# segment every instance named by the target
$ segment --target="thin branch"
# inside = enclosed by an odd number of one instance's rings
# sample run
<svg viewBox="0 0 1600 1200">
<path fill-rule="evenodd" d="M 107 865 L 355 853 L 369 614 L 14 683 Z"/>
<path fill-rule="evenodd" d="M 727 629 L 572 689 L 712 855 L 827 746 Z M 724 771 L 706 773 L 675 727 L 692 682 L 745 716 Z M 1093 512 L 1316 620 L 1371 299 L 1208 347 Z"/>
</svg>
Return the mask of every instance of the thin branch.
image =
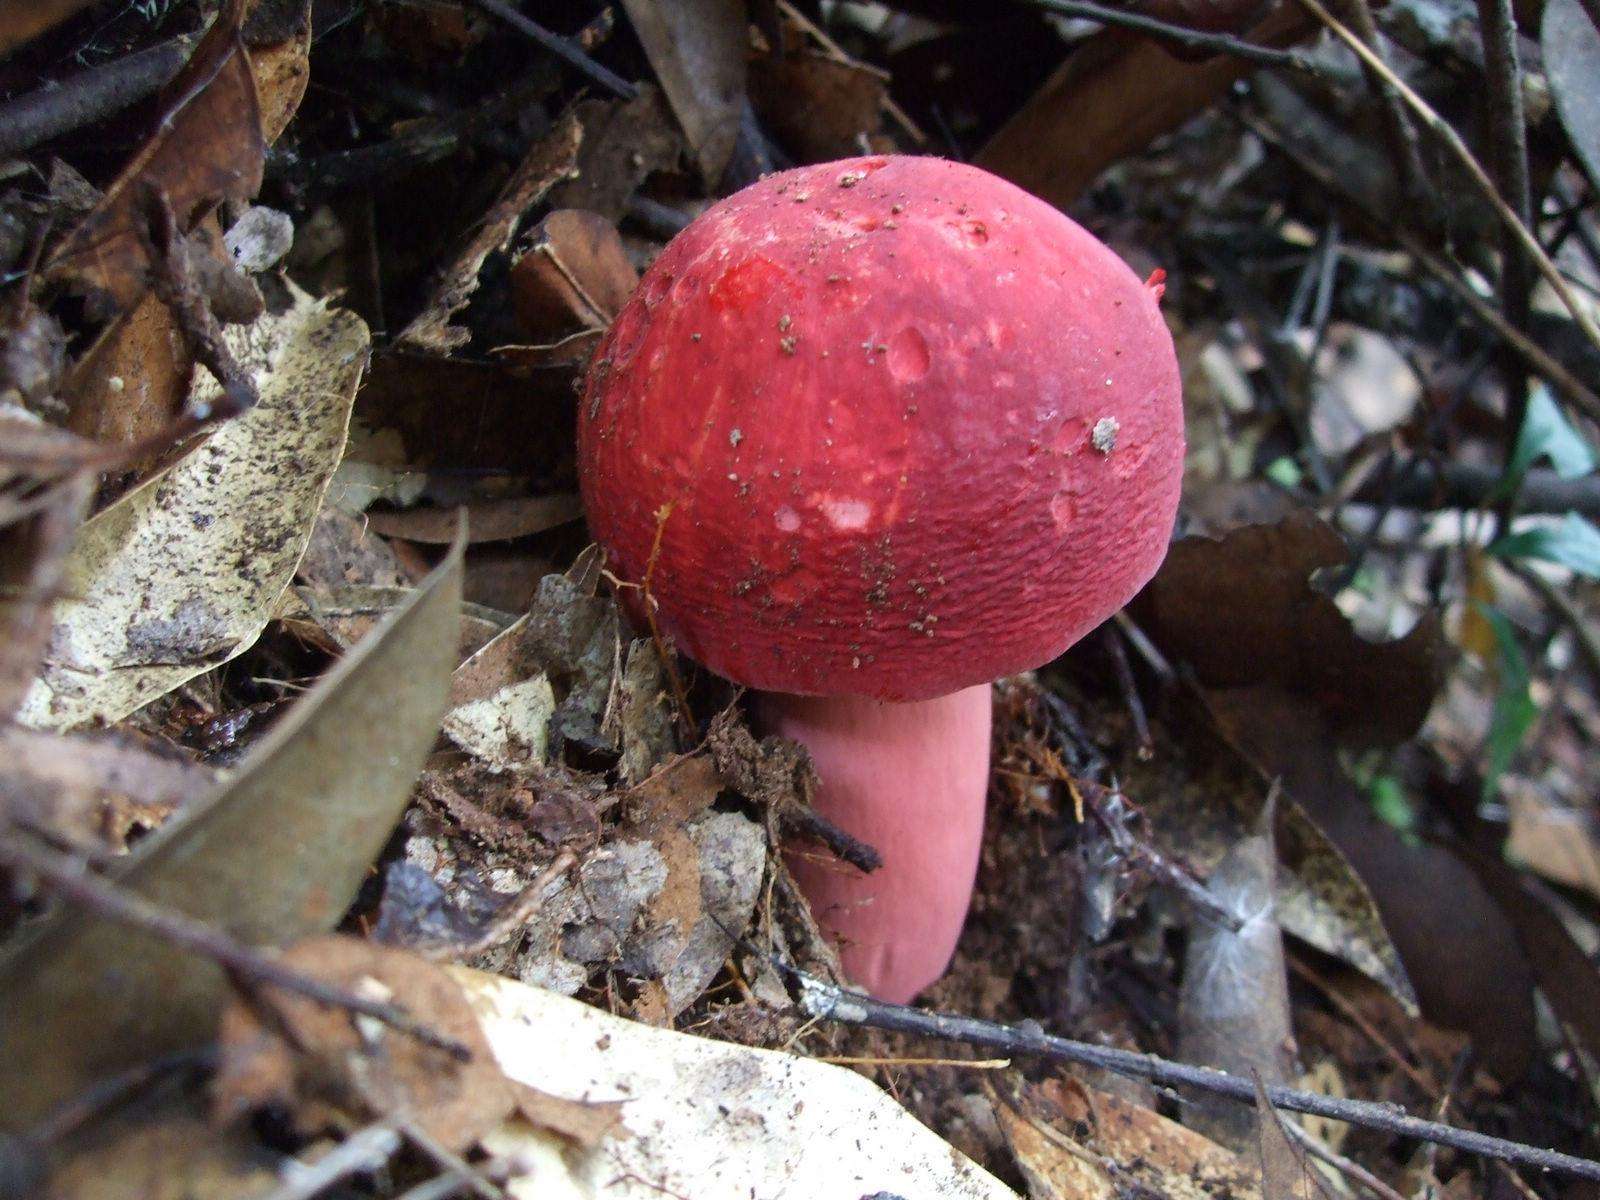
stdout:
<svg viewBox="0 0 1600 1200">
<path fill-rule="evenodd" d="M 402 1148 L 403 1140 L 400 1133 L 389 1123 L 377 1123 L 357 1130 L 313 1163 L 307 1164 L 294 1160 L 284 1173 L 289 1177 L 281 1185 L 258 1200 L 310 1200 L 350 1176 L 377 1171 L 388 1163 Z"/>
<path fill-rule="evenodd" d="M 1395 90 L 1379 73 L 1363 63 L 1363 72 L 1379 102 L 1386 138 L 1399 170 L 1403 194 L 1413 203 L 1432 206 L 1434 199 L 1421 157 L 1417 134 Z M 1384 51 L 1368 0 L 1343 0 L 1353 28 L 1378 57 L 1384 58 Z"/>
<path fill-rule="evenodd" d="M 1600 397 L 1550 354 L 1512 326 L 1499 311 L 1478 295 L 1449 263 L 1400 226 L 1393 226 L 1390 230 L 1396 241 L 1426 270 L 1450 289 L 1482 323 L 1513 347 L 1560 394 L 1592 419 L 1600 420 Z M 1283 138 L 1271 126 L 1250 112 L 1239 110 L 1238 118 L 1262 139 L 1285 155 L 1305 174 L 1333 192 L 1374 221 L 1387 224 L 1384 214 L 1376 212 L 1359 196 L 1353 193 L 1336 174 Z"/>
<path fill-rule="evenodd" d="M 835 857 L 865 873 L 876 871 L 883 865 L 883 859 L 875 847 L 857 838 L 830 821 L 815 809 L 801 803 L 786 803 L 779 808 L 778 815 L 783 825 L 803 835 L 811 837 L 822 844 Z"/>
<path fill-rule="evenodd" d="M 42 143 L 98 121 L 149 96 L 173 80 L 195 46 L 192 38 L 178 37 L 40 87 L 0 105 L 0 159 L 22 153 Z"/>
<path fill-rule="evenodd" d="M 1139 1053 L 1067 1039 L 1024 1027 L 1013 1027 L 966 1016 L 933 1012 L 884 1002 L 825 983 L 774 959 L 775 965 L 799 987 L 799 1006 L 808 1016 L 850 1025 L 940 1039 L 1020 1057 L 1028 1056 L 1095 1067 L 1164 1087 L 1193 1088 L 1255 1106 L 1258 1084 L 1250 1078 Z M 1346 1099 L 1279 1085 L 1265 1085 L 1266 1096 L 1275 1107 L 1317 1115 L 1470 1153 L 1590 1180 L 1600 1180 L 1600 1162 L 1411 1116 L 1397 1105 Z"/>
<path fill-rule="evenodd" d="M 1400 507 L 1427 510 L 1479 508 L 1492 498 L 1504 479 L 1500 468 L 1455 461 L 1436 463 L 1420 457 L 1398 461 L 1388 480 L 1378 477 L 1366 479 L 1356 488 L 1350 499 L 1363 503 L 1389 502 Z M 1600 516 L 1600 475 L 1593 474 L 1567 479 L 1548 469 L 1541 468 L 1526 472 L 1518 512 L 1558 514 L 1575 512 L 1588 516 Z"/>
<path fill-rule="evenodd" d="M 1580 328 L 1596 347 L 1600 347 L 1600 326 L 1575 294 L 1528 227 L 1500 194 L 1493 182 L 1455 130 L 1379 56 L 1317 0 L 1298 1 L 1347 44 L 1373 71 L 1390 84 L 1427 127 L 1439 137 L 1468 173 L 1527 256 L 1563 302 Z"/>
<path fill-rule="evenodd" d="M 472 0 L 481 8 L 514 28 L 566 63 L 592 82 L 624 100 L 634 100 L 638 94 L 637 86 L 623 79 L 592 59 L 576 44 L 534 22 L 503 0 Z"/>
<path fill-rule="evenodd" d="M 1328 77 L 1328 71 L 1303 51 L 1278 49 L 1246 41 L 1234 35 L 1204 31 L 1170 23 L 1130 11 L 1103 6 L 1090 0 L 1025 0 L 1032 6 L 1058 15 L 1088 20 L 1108 26 L 1126 28 L 1191 49 L 1214 54 L 1224 54 L 1264 66 L 1284 68 L 1315 76 Z"/>
<path fill-rule="evenodd" d="M 1359 1164 L 1337 1153 L 1292 1121 L 1280 1120 L 1280 1125 L 1297 1144 L 1309 1154 L 1364 1186 L 1381 1200 L 1406 1200 L 1403 1196 Z"/>
<path fill-rule="evenodd" d="M 157 905 L 118 884 L 89 872 L 78 858 L 38 845 L 27 845 L 14 833 L 0 837 L 0 866 L 36 877 L 48 890 L 106 920 L 142 930 L 191 953 L 210 960 L 243 979 L 295 993 L 322 1004 L 368 1016 L 464 1062 L 471 1051 L 456 1040 L 440 1034 L 395 1005 L 368 999 L 278 962 L 263 951 L 244 944 L 208 924 Z"/>
</svg>

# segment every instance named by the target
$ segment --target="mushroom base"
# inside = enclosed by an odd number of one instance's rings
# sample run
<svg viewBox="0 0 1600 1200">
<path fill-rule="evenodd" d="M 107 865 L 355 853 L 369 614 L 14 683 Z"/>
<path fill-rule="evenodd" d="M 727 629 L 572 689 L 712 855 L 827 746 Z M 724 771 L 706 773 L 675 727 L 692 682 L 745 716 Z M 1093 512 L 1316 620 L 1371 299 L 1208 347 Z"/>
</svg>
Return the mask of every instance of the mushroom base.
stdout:
<svg viewBox="0 0 1600 1200">
<path fill-rule="evenodd" d="M 981 847 L 989 765 L 992 687 L 984 684 L 931 700 L 892 704 L 860 697 L 803 697 L 764 692 L 756 698 L 757 720 L 764 732 L 792 738 L 808 748 L 821 783 L 813 803 L 822 816 L 879 851 L 884 866 L 867 875 L 811 843 L 788 848 L 785 859 L 822 928 L 836 937 L 847 978 L 877 998 L 904 1004 L 946 971 L 967 915 Z"/>
</svg>

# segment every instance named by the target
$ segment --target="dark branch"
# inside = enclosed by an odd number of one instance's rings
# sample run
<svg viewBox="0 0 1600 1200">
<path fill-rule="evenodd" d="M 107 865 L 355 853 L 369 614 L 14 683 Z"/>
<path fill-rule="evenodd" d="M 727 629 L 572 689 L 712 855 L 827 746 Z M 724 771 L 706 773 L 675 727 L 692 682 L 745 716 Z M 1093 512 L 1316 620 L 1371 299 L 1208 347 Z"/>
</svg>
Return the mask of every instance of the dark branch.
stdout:
<svg viewBox="0 0 1600 1200">
<path fill-rule="evenodd" d="M 39 144 L 94 123 L 153 94 L 175 77 L 195 45 L 188 38 L 177 38 L 70 76 L 61 82 L 35 89 L 0 106 L 0 159 L 21 153 Z"/>
<path fill-rule="evenodd" d="M 964 1016 L 931 1012 L 880 1001 L 821 982 L 780 962 L 779 968 L 800 987 L 800 1006 L 809 1016 L 851 1025 L 941 1039 L 1015 1056 L 1029 1056 L 1095 1067 L 1162 1086 L 1200 1089 L 1254 1107 L 1258 1084 L 1253 1079 L 1139 1053 L 1095 1045 Z M 1591 1180 L 1600 1180 L 1600 1162 L 1414 1117 L 1396 1105 L 1346 1099 L 1270 1084 L 1265 1091 L 1274 1107 L 1326 1117 L 1499 1160 Z"/>
<path fill-rule="evenodd" d="M 532 21 L 503 0 L 473 0 L 478 6 L 511 26 L 572 67 L 592 82 L 623 99 L 632 100 L 638 95 L 638 88 L 593 60 L 576 44 Z"/>
<path fill-rule="evenodd" d="M 1277 49 L 1246 41 L 1236 36 L 1199 30 L 1166 22 L 1140 14 L 1100 5 L 1089 0 L 1025 0 L 1033 6 L 1059 15 L 1093 21 L 1109 26 L 1126 28 L 1188 48 L 1214 54 L 1225 54 L 1264 66 L 1285 68 L 1312 75 L 1326 76 L 1328 72 L 1302 51 Z"/>
</svg>

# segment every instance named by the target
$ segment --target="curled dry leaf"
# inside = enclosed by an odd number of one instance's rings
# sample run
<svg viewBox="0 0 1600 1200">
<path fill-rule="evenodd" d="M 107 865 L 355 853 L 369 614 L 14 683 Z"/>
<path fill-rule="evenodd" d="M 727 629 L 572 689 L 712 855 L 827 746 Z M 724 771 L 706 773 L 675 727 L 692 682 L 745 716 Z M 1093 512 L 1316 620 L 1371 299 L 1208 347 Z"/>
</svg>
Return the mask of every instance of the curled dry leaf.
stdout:
<svg viewBox="0 0 1600 1200">
<path fill-rule="evenodd" d="M 512 295 L 520 328 L 528 338 L 543 342 L 556 340 L 579 329 L 604 329 L 636 287 L 639 279 L 614 224 L 599 214 L 573 209 L 561 209 L 548 215 L 539 226 L 530 245 L 511 270 Z"/>
<path fill-rule="evenodd" d="M 479 501 L 465 505 L 469 544 L 511 540 L 543 532 L 577 520 L 582 516 L 581 500 L 574 494 L 555 495 Z M 379 534 L 429 544 L 447 544 L 453 540 L 458 520 L 457 511 L 433 508 L 421 508 L 390 512 L 369 512 L 366 523 Z"/>
<path fill-rule="evenodd" d="M 355 315 L 291 289 L 292 305 L 247 327 L 229 327 L 223 336 L 243 367 L 257 377 L 262 399 L 252 410 L 218 428 L 190 454 L 83 525 L 71 553 L 44 670 L 27 697 L 20 719 L 39 728 L 71 728 L 98 719 L 113 722 L 246 648 L 256 639 L 294 572 L 345 441 L 353 395 L 367 356 L 368 330 Z M 215 380 L 205 374 L 196 380 L 192 403 L 210 403 L 221 394 Z"/>
<path fill-rule="evenodd" d="M 399 348 L 443 354 L 467 344 L 471 336 L 467 330 L 450 324 L 451 318 L 465 306 L 477 288 L 481 269 L 489 254 L 507 249 L 523 216 L 558 182 L 574 175 L 585 131 L 576 118 L 570 114 L 529 150 L 464 248 L 442 269 L 421 313 L 403 331 L 395 343 Z"/>
<path fill-rule="evenodd" d="M 682 142 L 662 93 L 651 85 L 642 85 L 638 96 L 629 101 L 585 100 L 573 109 L 584 131 L 575 177 L 554 187 L 550 198 L 555 207 L 591 211 L 615 223 L 621 219 L 628 201 L 650 173 L 675 167 L 682 151 Z"/>
<path fill-rule="evenodd" d="M 235 999 L 223 1010 L 218 1038 L 223 1062 L 213 1082 L 214 1115 L 224 1123 L 271 1104 L 286 1106 L 306 1134 L 372 1120 L 395 1119 L 414 1125 L 454 1152 L 465 1151 L 516 1109 L 518 1098 L 497 1065 L 461 985 L 444 970 L 408 952 L 351 937 L 334 935 L 301 941 L 281 954 L 278 962 L 353 994 L 395 1005 L 428 1028 L 468 1049 L 466 1061 L 371 1019 L 267 986 L 256 990 L 247 1002 Z"/>
<path fill-rule="evenodd" d="M 751 99 L 758 115 L 784 146 L 796 154 L 801 163 L 819 162 L 861 154 L 861 137 L 878 133 L 889 84 L 884 74 L 874 69 L 809 51 L 759 57 L 751 64 Z"/>
<path fill-rule="evenodd" d="M 1178 1057 L 1186 1062 L 1209 1066 L 1276 1085 L 1290 1081 L 1294 1063 L 1293 1038 L 1282 936 L 1276 917 L 1276 855 L 1271 830 L 1273 805 L 1269 804 L 1261 819 L 1261 827 L 1232 847 L 1214 870 L 1205 888 L 1210 898 L 1242 923 L 1236 932 L 1216 924 L 1200 913 L 1194 915 L 1185 961 L 1180 1001 Z M 1191 1093 L 1184 1111 L 1184 1123 L 1233 1148 L 1242 1149 L 1256 1137 L 1256 1119 L 1247 1108 L 1209 1096 Z"/>
<path fill-rule="evenodd" d="M 1280 866 L 1276 884 L 1278 921 L 1283 930 L 1349 963 L 1381 985 L 1409 1011 L 1415 1012 L 1417 998 L 1373 896 L 1348 859 L 1300 808 L 1292 788 L 1280 800 L 1274 832 Z M 1128 794 L 1138 796 L 1157 849 L 1208 874 L 1256 826 L 1268 792 L 1258 773 L 1197 722 L 1184 723 L 1195 730 L 1178 753 L 1158 756 L 1147 764 L 1132 764 L 1126 783 Z"/>
<path fill-rule="evenodd" d="M 747 30 L 744 0 L 623 0 L 623 5 L 688 141 L 704 180 L 714 189 L 733 153 L 745 98 Z"/>
<path fill-rule="evenodd" d="M 935 1135 L 863 1076 L 842 1068 L 786 1053 L 743 1047 L 641 1025 L 541 989 L 457 968 L 505 1075 L 551 1094 L 588 1103 L 621 1101 L 619 1125 L 587 1151 L 514 1120 L 484 1139 L 487 1150 L 522 1164 L 522 1173 L 506 1185 L 513 1198 L 561 1196 L 615 1200 L 659 1200 L 666 1193 L 699 1200 L 748 1200 L 753 1183 L 767 1187 L 764 1194 L 799 1197 L 938 1196 L 953 1200 L 1015 1200 L 1014 1193 Z"/>
<path fill-rule="evenodd" d="M 254 73 L 263 140 L 269 146 L 277 141 L 298 109 L 310 80 L 309 56 L 312 36 L 312 0 L 271 0 L 255 5 L 243 29 L 244 44 Z"/>
<path fill-rule="evenodd" d="M 215 925 L 245 942 L 271 945 L 326 931 L 343 915 L 407 802 L 416 772 L 434 739 L 447 692 L 460 592 L 461 558 L 458 546 L 400 609 L 291 708 L 223 788 L 146 839 L 115 875 L 116 881 L 145 899 Z M 57 912 L 0 960 L 0 1049 L 7 1063 L 7 1100 L 0 1128 L 25 1128 L 54 1105 L 118 1069 L 191 1046 L 210 1035 L 227 985 L 220 969 L 155 937 L 74 908 Z"/>
<path fill-rule="evenodd" d="M 185 231 L 223 199 L 247 200 L 260 188 L 265 150 L 255 77 L 239 34 L 244 0 L 229 0 L 167 91 L 170 99 L 154 132 L 105 193 L 98 204 L 59 244 L 44 267 L 47 275 L 70 282 L 107 302 L 112 310 L 130 309 L 147 290 L 145 242 L 140 233 L 145 192 L 153 188 L 163 193 Z"/>
<path fill-rule="evenodd" d="M 1167 1118 L 1108 1093 L 1093 1090 L 1070 1078 L 1029 1087 L 1017 1104 L 998 1103 L 995 1115 L 1036 1200 L 1114 1200 L 1133 1191 L 1180 1200 L 1205 1200 L 1222 1195 L 1238 1200 L 1261 1200 L 1254 1167 L 1230 1151 Z"/>
</svg>

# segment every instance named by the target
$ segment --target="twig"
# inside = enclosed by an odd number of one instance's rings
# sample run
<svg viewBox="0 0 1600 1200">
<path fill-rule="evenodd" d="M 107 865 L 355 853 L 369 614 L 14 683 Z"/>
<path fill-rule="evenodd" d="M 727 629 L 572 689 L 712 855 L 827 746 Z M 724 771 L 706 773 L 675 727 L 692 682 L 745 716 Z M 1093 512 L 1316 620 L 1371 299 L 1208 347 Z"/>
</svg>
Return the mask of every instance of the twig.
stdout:
<svg viewBox="0 0 1600 1200">
<path fill-rule="evenodd" d="M 507 1193 L 475 1167 L 445 1145 L 423 1127 L 407 1120 L 399 1126 L 407 1139 L 430 1158 L 443 1170 L 469 1186 L 473 1193 L 486 1200 L 506 1200 Z"/>
<path fill-rule="evenodd" d="M 1573 291 L 1528 227 L 1502 196 L 1484 169 L 1454 129 L 1380 57 L 1318 0 L 1298 0 L 1301 4 L 1347 44 L 1373 71 L 1390 84 L 1425 125 L 1440 138 L 1464 168 L 1541 275 L 1561 299 L 1579 327 L 1596 347 L 1600 347 L 1600 325 Z"/>
<path fill-rule="evenodd" d="M 472 0 L 481 8 L 508 24 L 575 69 L 586 78 L 622 99 L 633 100 L 639 95 L 637 86 L 623 79 L 589 57 L 578 45 L 536 23 L 502 0 Z"/>
<path fill-rule="evenodd" d="M 1298 1145 L 1309 1154 L 1358 1182 L 1382 1200 L 1406 1200 L 1403 1196 L 1356 1162 L 1335 1152 L 1292 1121 L 1280 1120 L 1279 1124 Z"/>
<path fill-rule="evenodd" d="M 1112 622 L 1102 626 L 1104 643 L 1111 658 L 1115 675 L 1134 726 L 1136 741 L 1136 754 L 1140 761 L 1147 761 L 1153 756 L 1154 747 L 1146 711 L 1135 680 L 1119 628 Z"/>
<path fill-rule="evenodd" d="M 1399 226 L 1390 228 L 1395 240 L 1426 270 L 1450 289 L 1483 324 L 1516 349 L 1537 373 L 1562 395 L 1592 419 L 1600 420 L 1600 397 L 1540 346 L 1510 325 L 1501 313 L 1482 299 L 1445 260 Z M 1373 210 L 1364 199 L 1352 192 L 1337 175 L 1280 136 L 1268 123 L 1242 109 L 1236 115 L 1247 127 L 1290 159 L 1299 169 L 1376 222 L 1387 223 L 1384 215 Z"/>
<path fill-rule="evenodd" d="M 0 836 L 0 865 L 35 877 L 49 890 L 104 919 L 145 931 L 193 954 L 206 958 L 245 980 L 299 994 L 319 1003 L 369 1016 L 425 1044 L 441 1050 L 464 1062 L 472 1052 L 455 1039 L 442 1035 L 393 1004 L 371 1000 L 280 963 L 261 950 L 246 945 L 210 925 L 159 906 L 109 880 L 90 873 L 77 858 L 39 845 L 27 845 L 14 833 Z"/>
<path fill-rule="evenodd" d="M 1392 493 L 1392 502 L 1400 507 L 1430 510 L 1457 508 L 1470 509 L 1481 507 L 1502 483 L 1503 475 L 1497 467 L 1452 461 L 1437 463 L 1419 457 L 1399 461 Z M 1519 512 L 1561 514 L 1575 512 L 1589 516 L 1600 516 L 1600 474 L 1564 479 L 1551 469 L 1531 469 L 1524 478 Z M 1350 498 L 1363 504 L 1391 498 L 1383 478 L 1373 477 L 1361 483 Z"/>
<path fill-rule="evenodd" d="M 1552 606 L 1572 630 L 1575 639 L 1591 671 L 1600 677 L 1600 636 L 1579 607 L 1563 589 L 1557 587 L 1537 571 L 1526 565 L 1512 560 L 1506 560 L 1502 563 L 1528 586 L 1537 592 L 1545 602 Z"/>
<path fill-rule="evenodd" d="M 1246 41 L 1234 35 L 1204 31 L 1173 24 L 1137 13 L 1103 6 L 1090 0 L 1024 0 L 1030 5 L 1059 15 L 1088 20 L 1109 26 L 1126 28 L 1188 48 L 1214 54 L 1225 54 L 1264 66 L 1286 68 L 1326 79 L 1330 73 L 1303 51 L 1277 49 Z"/>
<path fill-rule="evenodd" d="M 1489 100 L 1489 133 L 1502 194 L 1523 225 L 1532 229 L 1533 223 L 1526 129 L 1515 17 L 1509 0 L 1478 0 Z M 1501 240 L 1500 305 L 1509 324 L 1525 334 L 1528 330 L 1532 276 L 1511 232 L 1503 230 Z M 1505 452 L 1509 462 L 1520 439 L 1528 408 L 1528 382 L 1525 369 L 1514 353 L 1502 352 L 1500 365 L 1506 391 Z M 1501 499 L 1496 512 L 1496 534 L 1508 533 L 1518 505 L 1518 488 L 1513 488 Z"/>
<path fill-rule="evenodd" d="M 1217 901 L 1187 867 L 1168 858 L 1146 841 L 1137 837 L 1129 827 L 1132 822 L 1143 817 L 1123 793 L 1102 787 L 1088 780 L 1068 780 L 1072 790 L 1106 834 L 1113 848 L 1120 856 L 1138 865 L 1158 883 L 1179 893 L 1190 906 L 1207 920 L 1233 933 L 1240 932 L 1244 922 L 1239 916 Z"/>
<path fill-rule="evenodd" d="M 402 1136 L 388 1123 L 377 1123 L 357 1130 L 312 1164 L 305 1164 L 293 1159 L 284 1172 L 288 1177 L 282 1185 L 258 1200 L 310 1200 L 351 1175 L 374 1172 L 387 1164 L 402 1147 Z"/>
<path fill-rule="evenodd" d="M 1431 208 L 1433 198 L 1421 157 L 1417 133 L 1405 111 L 1398 94 L 1386 80 L 1363 62 L 1363 72 L 1379 102 L 1386 139 L 1399 168 L 1403 194 L 1414 204 L 1428 203 Z M 1368 0 L 1343 0 L 1353 28 L 1378 57 L 1383 58 L 1383 48 Z"/>
<path fill-rule="evenodd" d="M 835 61 L 887 77 L 872 66 L 858 62 L 846 52 L 823 30 L 802 13 L 788 0 L 778 0 L 778 10 L 797 27 L 813 39 Z M 919 147 L 928 144 L 928 136 L 902 107 L 885 91 L 881 107 Z"/>
<path fill-rule="evenodd" d="M 197 406 L 192 415 L 200 421 L 232 417 L 251 409 L 260 398 L 253 377 L 241 367 L 222 337 L 220 326 L 190 263 L 187 246 L 165 191 L 152 187 L 145 192 L 142 205 L 146 226 L 140 227 L 150 256 L 153 289 L 160 300 L 169 309 L 194 359 L 204 364 L 222 388 L 227 403 Z"/>
<path fill-rule="evenodd" d="M 464 959 L 481 953 L 503 941 L 532 918 L 542 908 L 548 886 L 571 868 L 576 861 L 576 853 L 569 848 L 562 851 L 539 876 L 498 913 L 486 928 L 472 941 L 463 945 L 452 945 L 447 948 L 452 957 Z"/>
<path fill-rule="evenodd" d="M 153 94 L 175 77 L 194 47 L 194 39 L 179 37 L 76 74 L 62 81 L 39 88 L 0 105 L 0 158 L 19 154 L 49 140 L 98 121 Z"/>
<path fill-rule="evenodd" d="M 774 965 L 799 987 L 799 1007 L 808 1015 L 845 1024 L 938 1039 L 990 1049 L 1012 1056 L 1027 1056 L 1094 1067 L 1161 1086 L 1194 1088 L 1255 1106 L 1258 1085 L 1250 1078 L 1125 1050 L 1091 1044 L 965 1016 L 928 1011 L 884 1002 L 823 982 L 775 959 Z M 1600 1162 L 1414 1117 L 1398 1106 L 1334 1097 L 1281 1085 L 1265 1085 L 1266 1096 L 1275 1107 L 1317 1115 L 1474 1154 L 1592 1180 L 1600 1180 Z"/>
<path fill-rule="evenodd" d="M 850 834 L 807 805 L 795 803 L 782 805 L 779 815 L 785 825 L 822 843 L 834 856 L 866 873 L 874 872 L 882 866 L 882 857 L 875 848 Z"/>
</svg>

